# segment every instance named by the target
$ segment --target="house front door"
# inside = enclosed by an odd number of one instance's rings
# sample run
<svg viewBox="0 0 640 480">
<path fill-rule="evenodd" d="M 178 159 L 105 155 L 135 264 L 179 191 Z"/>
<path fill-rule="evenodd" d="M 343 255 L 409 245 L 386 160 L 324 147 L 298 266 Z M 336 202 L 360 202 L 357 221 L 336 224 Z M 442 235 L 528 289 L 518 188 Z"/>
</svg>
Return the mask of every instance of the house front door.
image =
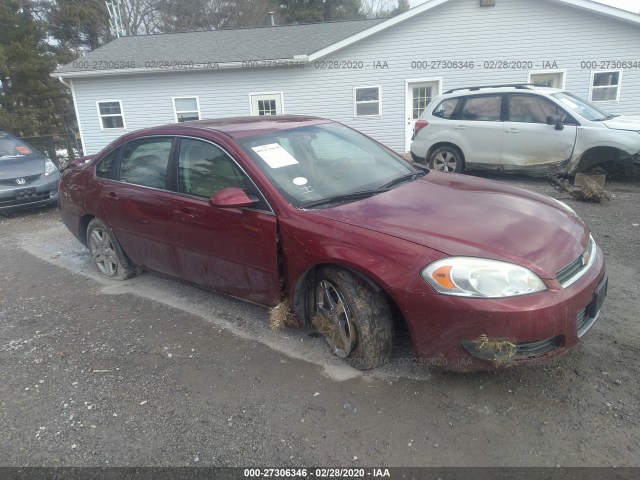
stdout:
<svg viewBox="0 0 640 480">
<path fill-rule="evenodd" d="M 406 83 L 406 102 L 405 115 L 406 119 L 405 126 L 405 152 L 409 151 L 415 123 L 432 98 L 440 93 L 440 80 L 408 80 Z"/>
</svg>

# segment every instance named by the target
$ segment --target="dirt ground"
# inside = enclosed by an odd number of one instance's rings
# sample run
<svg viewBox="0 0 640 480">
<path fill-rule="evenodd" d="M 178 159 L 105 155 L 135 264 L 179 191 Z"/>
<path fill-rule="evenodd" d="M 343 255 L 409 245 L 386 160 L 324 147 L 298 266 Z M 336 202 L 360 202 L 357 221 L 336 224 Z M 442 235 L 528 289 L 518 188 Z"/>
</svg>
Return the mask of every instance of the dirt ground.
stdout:
<svg viewBox="0 0 640 480">
<path fill-rule="evenodd" d="M 495 373 L 456 374 L 398 361 L 370 373 L 358 372 L 338 362 L 308 329 L 271 333 L 267 310 L 149 273 L 119 284 L 100 279 L 85 250 L 60 223 L 57 209 L 0 215 L 0 466 L 374 466 L 640 466 L 640 432 L 638 415 L 640 392 L 640 183 L 615 178 L 607 183 L 612 199 L 604 204 L 579 203 L 540 179 L 492 176 L 497 180 L 560 198 L 586 219 L 606 256 L 610 280 L 608 297 L 597 323 L 574 350 L 551 364 Z M 394 359 L 406 359 L 410 352 L 400 348 Z"/>
</svg>

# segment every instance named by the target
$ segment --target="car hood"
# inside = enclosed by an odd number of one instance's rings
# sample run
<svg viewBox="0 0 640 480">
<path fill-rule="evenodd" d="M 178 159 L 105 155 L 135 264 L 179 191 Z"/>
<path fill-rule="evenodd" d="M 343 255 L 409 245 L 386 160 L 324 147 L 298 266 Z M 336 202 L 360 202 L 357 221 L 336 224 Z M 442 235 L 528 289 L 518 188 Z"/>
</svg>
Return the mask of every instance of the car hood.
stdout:
<svg viewBox="0 0 640 480">
<path fill-rule="evenodd" d="M 544 278 L 554 278 L 557 272 L 582 254 L 588 242 L 588 230 L 580 218 L 550 198 L 495 182 L 462 175 L 446 174 L 431 171 L 423 178 L 384 193 L 358 201 L 331 208 L 309 211 L 313 214 L 396 237 L 451 255 L 482 257 L 512 262 L 528 267 Z"/>
<path fill-rule="evenodd" d="M 611 129 L 626 130 L 636 131 L 640 131 L 640 116 L 619 116 L 603 122 L 604 125 Z"/>
<path fill-rule="evenodd" d="M 0 180 L 12 179 L 20 177 L 25 177 L 42 174 L 44 173 L 45 157 L 39 154 L 30 154 L 32 155 L 14 156 L 4 156 L 0 157 Z"/>
</svg>

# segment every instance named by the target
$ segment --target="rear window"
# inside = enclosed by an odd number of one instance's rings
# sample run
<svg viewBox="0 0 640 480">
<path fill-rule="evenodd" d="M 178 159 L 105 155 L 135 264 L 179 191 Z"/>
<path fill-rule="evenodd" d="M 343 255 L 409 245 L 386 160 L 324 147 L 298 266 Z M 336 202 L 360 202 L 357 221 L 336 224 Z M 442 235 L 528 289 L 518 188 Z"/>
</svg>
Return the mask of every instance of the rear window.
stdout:
<svg viewBox="0 0 640 480">
<path fill-rule="evenodd" d="M 0 133 L 0 156 L 13 156 L 28 155 L 34 153 L 34 150 L 30 146 L 9 134 L 5 133 Z"/>
<path fill-rule="evenodd" d="M 442 101 L 433 111 L 432 115 L 445 119 L 452 119 L 460 100 L 459 98 L 451 98 Z"/>
</svg>

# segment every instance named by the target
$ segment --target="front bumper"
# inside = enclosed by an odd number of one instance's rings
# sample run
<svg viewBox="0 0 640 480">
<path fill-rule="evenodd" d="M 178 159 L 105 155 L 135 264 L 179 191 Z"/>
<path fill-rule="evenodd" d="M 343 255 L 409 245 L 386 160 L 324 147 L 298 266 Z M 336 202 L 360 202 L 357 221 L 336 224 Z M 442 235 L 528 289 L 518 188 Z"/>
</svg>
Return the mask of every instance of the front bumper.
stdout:
<svg viewBox="0 0 640 480">
<path fill-rule="evenodd" d="M 549 289 L 543 292 L 504 299 L 478 299 L 457 297 L 435 294 L 427 287 L 415 282 L 415 289 L 396 292 L 395 296 L 408 324 L 416 354 L 426 364 L 443 366 L 448 369 L 464 371 L 483 370 L 541 363 L 561 354 L 578 342 L 579 338 L 587 332 L 598 318 L 599 310 L 606 295 L 607 277 L 602 252 L 598 246 L 596 261 L 585 275 L 569 287 Z"/>
<path fill-rule="evenodd" d="M 16 210 L 35 207 L 52 204 L 58 201 L 59 194 L 57 190 L 60 177 L 59 172 L 55 172 L 48 176 L 41 175 L 40 177 L 22 185 L 11 185 L 0 181 L 0 212 Z"/>
</svg>

